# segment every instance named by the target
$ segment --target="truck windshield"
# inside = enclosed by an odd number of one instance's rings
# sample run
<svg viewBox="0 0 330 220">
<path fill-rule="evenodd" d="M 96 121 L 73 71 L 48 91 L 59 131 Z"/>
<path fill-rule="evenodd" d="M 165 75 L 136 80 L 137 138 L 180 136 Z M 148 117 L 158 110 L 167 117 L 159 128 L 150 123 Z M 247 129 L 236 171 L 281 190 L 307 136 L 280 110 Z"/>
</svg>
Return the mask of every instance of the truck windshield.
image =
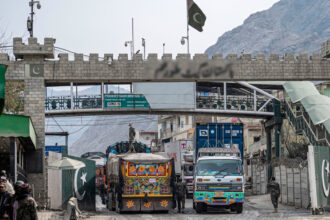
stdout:
<svg viewBox="0 0 330 220">
<path fill-rule="evenodd" d="M 189 165 L 184 165 L 184 175 L 187 176 L 193 176 L 193 169 L 194 171 L 193 166 L 192 164 L 187 164 Z"/>
<path fill-rule="evenodd" d="M 209 160 L 201 160 L 198 162 L 197 175 L 200 176 L 214 176 L 221 175 L 225 176 L 230 175 L 242 175 L 242 169 L 241 162 L 240 160 L 232 159 L 234 160 L 226 159 L 213 159 Z"/>
</svg>

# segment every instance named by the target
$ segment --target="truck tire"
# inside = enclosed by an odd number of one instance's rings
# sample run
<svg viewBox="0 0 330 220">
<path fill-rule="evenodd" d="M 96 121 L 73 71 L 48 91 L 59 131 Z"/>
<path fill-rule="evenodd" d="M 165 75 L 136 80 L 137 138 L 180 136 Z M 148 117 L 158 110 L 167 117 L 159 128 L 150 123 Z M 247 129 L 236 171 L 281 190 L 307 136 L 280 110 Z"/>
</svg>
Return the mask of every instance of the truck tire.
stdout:
<svg viewBox="0 0 330 220">
<path fill-rule="evenodd" d="M 197 203 L 196 206 L 196 212 L 199 214 L 205 211 L 206 211 L 207 208 L 205 204 L 203 203 Z"/>
<path fill-rule="evenodd" d="M 196 205 L 194 201 L 193 202 L 193 209 L 195 210 L 196 209 Z"/>
<path fill-rule="evenodd" d="M 243 209 L 243 204 L 241 203 L 237 203 L 236 206 L 236 210 L 237 214 L 238 214 L 242 213 Z"/>
</svg>

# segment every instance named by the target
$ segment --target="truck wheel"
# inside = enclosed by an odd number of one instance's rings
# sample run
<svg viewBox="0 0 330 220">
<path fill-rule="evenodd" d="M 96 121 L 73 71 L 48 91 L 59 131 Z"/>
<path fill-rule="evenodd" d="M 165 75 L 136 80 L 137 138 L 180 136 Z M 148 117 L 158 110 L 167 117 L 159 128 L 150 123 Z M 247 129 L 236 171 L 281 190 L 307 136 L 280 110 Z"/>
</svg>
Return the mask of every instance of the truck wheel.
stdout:
<svg viewBox="0 0 330 220">
<path fill-rule="evenodd" d="M 196 209 L 196 205 L 194 201 L 193 204 L 193 209 Z"/>
<path fill-rule="evenodd" d="M 242 213 L 243 209 L 243 204 L 242 203 L 238 203 L 237 205 L 236 203 L 236 210 L 237 214 L 238 214 Z"/>
<path fill-rule="evenodd" d="M 196 212 L 200 214 L 201 213 L 204 211 L 206 211 L 206 205 L 203 203 L 197 203 L 196 206 Z"/>
</svg>

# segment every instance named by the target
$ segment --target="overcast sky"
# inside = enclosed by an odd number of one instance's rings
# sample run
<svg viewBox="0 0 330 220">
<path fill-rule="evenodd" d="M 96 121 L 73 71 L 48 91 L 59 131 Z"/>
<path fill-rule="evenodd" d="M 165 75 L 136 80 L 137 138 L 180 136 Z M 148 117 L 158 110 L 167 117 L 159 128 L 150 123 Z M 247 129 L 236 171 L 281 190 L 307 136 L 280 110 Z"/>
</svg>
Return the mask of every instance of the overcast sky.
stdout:
<svg viewBox="0 0 330 220">
<path fill-rule="evenodd" d="M 35 9 L 34 36 L 43 42 L 44 37 L 56 37 L 56 46 L 71 50 L 75 52 L 87 54 L 92 53 L 99 53 L 100 57 L 105 53 L 112 53 L 116 56 L 120 53 L 130 53 L 129 48 L 124 46 L 124 42 L 131 39 L 131 18 L 134 17 L 135 29 L 135 52 L 139 49 L 143 51 L 141 44 L 141 36 L 146 39 L 146 47 L 147 53 L 157 53 L 161 55 L 163 50 L 162 44 L 165 43 L 165 53 L 186 53 L 186 47 L 180 44 L 180 38 L 186 34 L 186 0 L 69 0 L 40 0 L 42 6 L 40 10 Z M 219 36 L 241 24 L 251 14 L 269 8 L 279 0 L 195 0 L 207 17 L 203 32 L 199 32 L 190 27 L 191 47 L 191 54 L 202 53 L 210 46 L 214 44 Z M 26 20 L 29 15 L 30 9 L 28 5 L 29 0 L 0 0 L 0 30 L 6 30 L 7 34 L 13 37 L 19 36 L 26 39 L 29 35 L 26 29 Z"/>
</svg>

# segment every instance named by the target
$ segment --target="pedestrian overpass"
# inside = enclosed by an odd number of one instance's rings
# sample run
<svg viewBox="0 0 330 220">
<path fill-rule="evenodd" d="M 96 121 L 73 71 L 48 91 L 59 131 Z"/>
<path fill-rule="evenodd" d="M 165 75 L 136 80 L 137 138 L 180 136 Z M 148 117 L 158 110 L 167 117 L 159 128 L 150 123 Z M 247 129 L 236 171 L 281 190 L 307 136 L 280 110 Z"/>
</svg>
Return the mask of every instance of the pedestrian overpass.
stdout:
<svg viewBox="0 0 330 220">
<path fill-rule="evenodd" d="M 272 89 L 261 89 L 251 84 L 244 82 L 179 82 L 155 83 L 151 82 L 143 83 L 136 82 L 131 84 L 131 93 L 113 93 L 107 91 L 107 84 L 103 83 L 93 86 L 99 87 L 99 94 L 79 95 L 76 89 L 74 94 L 74 86 L 78 84 L 73 82 L 70 85 L 70 95 L 66 96 L 45 96 L 45 111 L 46 117 L 82 115 L 129 114 L 155 114 L 159 115 L 176 114 L 204 114 L 222 116 L 259 118 L 270 118 L 274 116 L 274 103 L 280 102 L 272 93 Z M 276 89 L 281 89 L 281 86 L 277 86 Z"/>
</svg>

